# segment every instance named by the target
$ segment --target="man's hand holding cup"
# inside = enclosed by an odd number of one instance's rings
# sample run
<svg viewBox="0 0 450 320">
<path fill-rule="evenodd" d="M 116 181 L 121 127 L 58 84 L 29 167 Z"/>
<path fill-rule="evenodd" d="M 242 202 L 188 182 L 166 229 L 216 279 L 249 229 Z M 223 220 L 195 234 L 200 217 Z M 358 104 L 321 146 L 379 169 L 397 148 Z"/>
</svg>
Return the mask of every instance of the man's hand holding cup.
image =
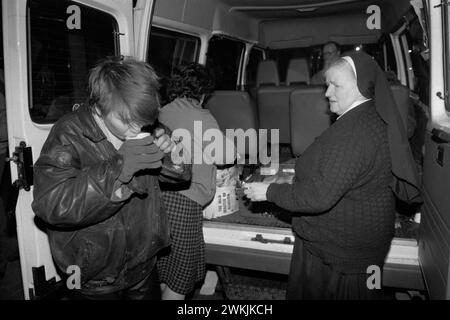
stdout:
<svg viewBox="0 0 450 320">
<path fill-rule="evenodd" d="M 146 169 L 154 169 L 162 167 L 162 160 L 165 154 L 160 147 L 165 142 L 164 138 L 159 142 L 160 146 L 156 145 L 156 140 L 148 133 L 140 133 L 135 137 L 127 139 L 122 145 L 118 151 L 118 153 L 122 155 L 124 163 L 121 174 L 119 176 L 119 180 L 127 184 L 132 178 L 136 172 Z"/>
</svg>

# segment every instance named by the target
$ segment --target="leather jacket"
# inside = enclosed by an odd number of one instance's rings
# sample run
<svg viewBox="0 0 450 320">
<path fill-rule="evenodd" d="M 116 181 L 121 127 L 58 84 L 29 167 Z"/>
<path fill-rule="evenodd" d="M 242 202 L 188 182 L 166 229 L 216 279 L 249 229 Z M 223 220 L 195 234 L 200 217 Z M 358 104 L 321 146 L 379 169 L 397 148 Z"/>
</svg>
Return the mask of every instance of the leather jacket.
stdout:
<svg viewBox="0 0 450 320">
<path fill-rule="evenodd" d="M 168 223 L 163 202 L 160 195 L 159 181 L 184 182 L 190 180 L 192 166 L 183 164 L 176 166 L 171 162 L 169 153 L 164 160 L 163 169 L 156 171 L 141 171 L 140 175 L 134 177 L 125 195 L 118 199 L 113 196 L 119 183 L 117 179 L 122 170 L 123 158 L 106 138 L 96 123 L 89 108 L 84 107 L 60 119 L 53 127 L 43 147 L 41 154 L 34 167 L 34 199 L 32 207 L 36 215 L 46 223 L 52 256 L 58 268 L 64 273 L 71 264 L 81 268 L 81 292 L 89 294 L 108 293 L 129 287 L 145 278 L 153 268 L 156 254 L 160 249 L 169 245 L 169 236 Z"/>
</svg>

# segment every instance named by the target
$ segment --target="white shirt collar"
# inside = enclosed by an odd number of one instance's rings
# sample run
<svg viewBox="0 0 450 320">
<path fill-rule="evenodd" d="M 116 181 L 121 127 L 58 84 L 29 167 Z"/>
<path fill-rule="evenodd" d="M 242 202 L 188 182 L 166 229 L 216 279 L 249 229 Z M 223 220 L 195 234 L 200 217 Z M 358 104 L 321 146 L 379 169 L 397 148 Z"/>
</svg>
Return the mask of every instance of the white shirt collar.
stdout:
<svg viewBox="0 0 450 320">
<path fill-rule="evenodd" d="M 372 99 L 366 99 L 364 100 L 360 100 L 353 102 L 350 106 L 345 112 L 338 116 L 337 121 L 340 118 L 346 113 L 352 109 L 353 109 L 358 106 Z"/>
<path fill-rule="evenodd" d="M 96 122 L 97 123 L 109 142 L 111 142 L 115 149 L 117 150 L 122 146 L 123 142 L 123 141 L 118 138 L 112 133 L 110 131 L 107 127 L 103 120 L 99 115 L 94 112 L 93 111 L 93 116 Z"/>
</svg>

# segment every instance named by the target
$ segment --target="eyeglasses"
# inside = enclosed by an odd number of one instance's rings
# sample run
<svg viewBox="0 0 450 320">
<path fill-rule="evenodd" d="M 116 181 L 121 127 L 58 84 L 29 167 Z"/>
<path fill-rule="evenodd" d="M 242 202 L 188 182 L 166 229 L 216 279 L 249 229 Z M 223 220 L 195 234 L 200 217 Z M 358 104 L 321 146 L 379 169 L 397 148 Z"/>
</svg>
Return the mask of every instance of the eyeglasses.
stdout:
<svg viewBox="0 0 450 320">
<path fill-rule="evenodd" d="M 323 55 L 329 55 L 333 54 L 337 52 L 337 50 L 333 50 L 335 51 L 325 51 L 324 50 Z"/>
</svg>

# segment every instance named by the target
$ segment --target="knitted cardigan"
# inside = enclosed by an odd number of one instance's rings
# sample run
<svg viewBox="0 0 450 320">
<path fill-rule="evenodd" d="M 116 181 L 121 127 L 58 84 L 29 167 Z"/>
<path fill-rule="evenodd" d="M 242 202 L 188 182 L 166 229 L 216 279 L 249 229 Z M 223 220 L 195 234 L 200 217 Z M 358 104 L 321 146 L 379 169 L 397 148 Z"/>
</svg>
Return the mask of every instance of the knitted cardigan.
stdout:
<svg viewBox="0 0 450 320">
<path fill-rule="evenodd" d="M 393 194 L 389 186 L 392 181 L 391 166 L 386 126 L 377 113 L 372 101 L 368 101 L 349 111 L 341 117 L 319 137 L 315 141 L 296 162 L 296 175 L 294 184 L 270 184 L 267 193 L 267 199 L 283 208 L 294 212 L 293 229 L 304 241 L 305 248 L 339 271 L 346 273 L 366 272 L 368 266 L 375 264 L 381 267 L 389 249 L 394 232 L 395 207 Z"/>
</svg>

